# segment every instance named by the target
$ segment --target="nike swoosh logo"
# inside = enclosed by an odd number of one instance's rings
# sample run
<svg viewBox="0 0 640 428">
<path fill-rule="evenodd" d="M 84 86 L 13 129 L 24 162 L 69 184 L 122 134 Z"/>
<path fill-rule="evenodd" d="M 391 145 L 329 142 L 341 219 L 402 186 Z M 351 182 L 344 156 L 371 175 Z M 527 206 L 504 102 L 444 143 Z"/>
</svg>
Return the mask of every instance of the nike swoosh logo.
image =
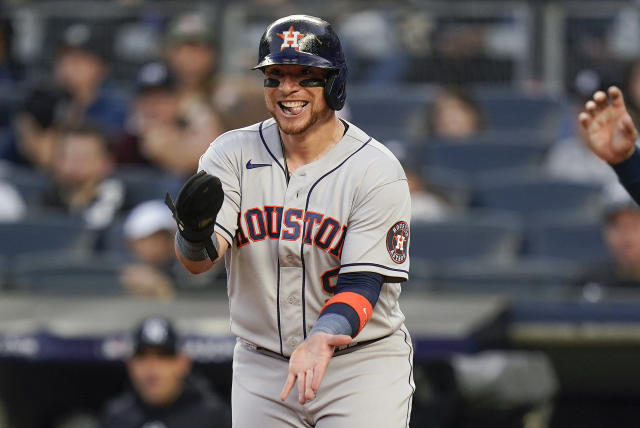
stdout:
<svg viewBox="0 0 640 428">
<path fill-rule="evenodd" d="M 249 160 L 246 165 L 247 170 L 248 169 L 252 169 L 255 168 L 271 166 L 271 164 L 257 163 L 251 163 L 251 160 Z"/>
</svg>

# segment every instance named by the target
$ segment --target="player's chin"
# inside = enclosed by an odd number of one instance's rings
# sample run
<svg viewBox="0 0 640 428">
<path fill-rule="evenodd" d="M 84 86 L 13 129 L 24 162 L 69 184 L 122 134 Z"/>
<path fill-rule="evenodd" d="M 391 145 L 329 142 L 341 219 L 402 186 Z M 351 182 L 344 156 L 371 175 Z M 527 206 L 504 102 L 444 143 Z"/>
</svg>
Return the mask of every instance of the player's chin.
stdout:
<svg viewBox="0 0 640 428">
<path fill-rule="evenodd" d="M 312 118 L 305 114 L 304 116 L 300 115 L 294 117 L 278 115 L 273 115 L 279 127 L 284 134 L 291 135 L 298 135 L 303 133 L 311 127 L 312 123 Z"/>
</svg>

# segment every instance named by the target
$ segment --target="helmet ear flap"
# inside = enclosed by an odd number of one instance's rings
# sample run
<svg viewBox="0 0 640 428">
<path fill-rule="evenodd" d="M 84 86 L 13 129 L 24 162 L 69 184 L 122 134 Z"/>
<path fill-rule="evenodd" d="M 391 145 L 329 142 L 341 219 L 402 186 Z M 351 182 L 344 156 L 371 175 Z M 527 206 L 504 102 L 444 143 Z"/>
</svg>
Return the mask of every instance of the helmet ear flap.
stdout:
<svg viewBox="0 0 640 428">
<path fill-rule="evenodd" d="M 346 98 L 346 67 L 342 67 L 338 71 L 330 73 L 325 84 L 324 91 L 325 100 L 330 108 L 336 111 L 340 110 L 343 108 Z"/>
</svg>

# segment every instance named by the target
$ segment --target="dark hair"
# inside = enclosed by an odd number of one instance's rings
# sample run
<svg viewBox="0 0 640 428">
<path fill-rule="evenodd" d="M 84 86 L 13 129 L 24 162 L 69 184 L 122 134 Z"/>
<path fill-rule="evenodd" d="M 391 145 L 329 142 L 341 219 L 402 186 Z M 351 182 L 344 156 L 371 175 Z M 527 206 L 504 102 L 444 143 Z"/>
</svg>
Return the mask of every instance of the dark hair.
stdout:
<svg viewBox="0 0 640 428">
<path fill-rule="evenodd" d="M 5 17 L 6 18 L 0 18 L 0 50 L 4 50 L 4 65 L 8 68 L 9 77 L 14 80 L 22 80 L 24 77 L 24 67 L 15 56 L 13 39 L 14 41 L 14 25 L 9 18 Z M 2 7 L 0 2 L 0 15 L 2 15 Z"/>
<path fill-rule="evenodd" d="M 436 98 L 436 100 L 442 95 L 450 96 L 458 100 L 473 111 L 478 120 L 478 129 L 484 129 L 486 125 L 486 120 L 482 109 L 480 105 L 472 95 L 465 87 L 457 85 L 447 85 L 443 87 L 442 86 L 440 94 Z M 429 108 L 427 118 L 427 123 L 429 132 L 433 132 L 435 121 L 435 107 L 436 101 Z"/>
<path fill-rule="evenodd" d="M 622 85 L 621 89 L 625 94 L 625 102 L 629 111 L 630 109 L 631 116 L 635 124 L 638 126 L 640 111 L 640 106 L 634 98 L 631 93 L 632 80 L 633 80 L 635 72 L 640 68 L 640 59 L 637 59 L 630 62 L 626 67 L 624 71 Z"/>
<path fill-rule="evenodd" d="M 22 112 L 31 115 L 42 129 L 46 129 L 63 123 L 66 109 L 69 99 L 69 95 L 64 91 L 45 85 L 40 85 L 31 90 L 25 99 L 21 109 Z"/>
<path fill-rule="evenodd" d="M 4 19 L 0 19 L 0 39 L 3 43 L 7 58 L 10 59 L 12 56 L 12 50 L 13 42 L 12 44 L 13 36 L 13 27 L 10 20 L 2 18 Z"/>
<path fill-rule="evenodd" d="M 87 136 L 92 137 L 99 142 L 106 155 L 111 156 L 112 151 L 111 142 L 109 135 L 101 126 L 93 122 L 86 121 L 77 125 L 66 128 L 63 130 L 60 141 L 63 141 L 70 137 L 79 136 Z"/>
</svg>

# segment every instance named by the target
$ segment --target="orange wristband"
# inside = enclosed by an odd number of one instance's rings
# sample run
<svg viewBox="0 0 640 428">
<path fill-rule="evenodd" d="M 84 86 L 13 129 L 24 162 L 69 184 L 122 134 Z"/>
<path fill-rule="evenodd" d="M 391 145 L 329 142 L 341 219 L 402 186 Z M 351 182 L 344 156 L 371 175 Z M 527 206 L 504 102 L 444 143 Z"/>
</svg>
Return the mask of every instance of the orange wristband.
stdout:
<svg viewBox="0 0 640 428">
<path fill-rule="evenodd" d="M 321 311 L 321 312 L 330 305 L 337 303 L 344 303 L 354 309 L 359 319 L 359 328 L 356 334 L 357 335 L 371 318 L 373 310 L 372 306 L 368 299 L 360 294 L 353 292 L 342 292 L 336 294 L 326 302 Z"/>
</svg>

